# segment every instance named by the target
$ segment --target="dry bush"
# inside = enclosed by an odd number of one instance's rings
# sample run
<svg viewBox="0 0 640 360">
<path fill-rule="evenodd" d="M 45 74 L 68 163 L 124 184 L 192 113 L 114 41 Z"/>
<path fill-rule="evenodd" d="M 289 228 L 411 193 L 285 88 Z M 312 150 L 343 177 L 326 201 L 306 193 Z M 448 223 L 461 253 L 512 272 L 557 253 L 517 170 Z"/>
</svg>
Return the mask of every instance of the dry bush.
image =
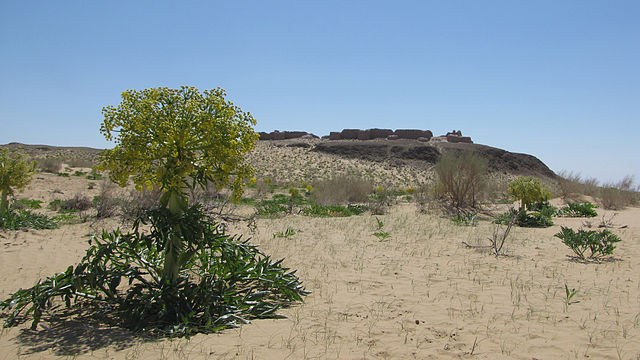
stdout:
<svg viewBox="0 0 640 360">
<path fill-rule="evenodd" d="M 594 178 L 589 178 L 583 179 L 579 173 L 568 172 L 564 170 L 559 172 L 557 182 L 557 186 L 560 196 L 565 200 L 577 200 L 581 195 L 592 196 L 596 196 L 598 193 L 598 187 L 599 181 Z"/>
<path fill-rule="evenodd" d="M 509 197 L 508 192 L 508 186 L 509 178 L 505 178 L 504 176 L 496 176 L 495 174 L 491 176 L 487 176 L 486 181 L 486 186 L 482 194 L 486 200 L 492 203 L 512 203 L 512 201 Z"/>
<path fill-rule="evenodd" d="M 109 180 L 106 180 L 102 182 L 99 195 L 95 196 L 93 200 L 93 204 L 97 211 L 96 217 L 99 219 L 108 218 L 116 215 L 120 201 L 120 200 L 116 198 L 115 193 L 117 187 L 114 183 Z"/>
<path fill-rule="evenodd" d="M 434 186 L 431 184 L 421 184 L 416 190 L 414 196 L 418 209 L 421 213 L 426 213 L 437 208 L 437 197 L 435 193 Z"/>
<path fill-rule="evenodd" d="M 342 175 L 325 180 L 319 181 L 313 185 L 312 196 L 315 202 L 323 206 L 343 204 L 354 203 L 363 203 L 368 201 L 369 195 L 373 192 L 374 188 L 373 184 L 368 180 L 356 176 Z"/>
<path fill-rule="evenodd" d="M 87 196 L 80 194 L 76 194 L 73 198 L 63 201 L 60 205 L 60 210 L 73 211 L 84 211 L 88 209 L 92 206 L 92 203 Z"/>
<path fill-rule="evenodd" d="M 640 200 L 640 194 L 634 187 L 634 178 L 632 175 L 628 175 L 618 182 L 616 183 L 612 183 L 604 184 L 600 190 L 599 195 L 599 199 L 602 206 L 605 209 L 617 210 L 622 209 L 628 206 L 637 205 Z"/>
<path fill-rule="evenodd" d="M 66 159 L 65 162 L 69 167 L 78 168 L 92 168 L 95 164 L 95 162 L 87 159 L 70 158 L 72 159 Z"/>
<path fill-rule="evenodd" d="M 473 208 L 477 206 L 479 201 L 486 186 L 486 177 L 488 169 L 488 161 L 480 156 L 470 152 L 448 152 L 441 156 L 435 166 L 437 181 L 435 189 L 437 195 L 438 195 L 455 209 Z"/>
<path fill-rule="evenodd" d="M 135 190 L 136 189 L 131 190 L 129 198 L 121 200 L 120 203 L 121 214 L 123 222 L 132 221 L 140 217 L 145 211 L 158 208 L 160 198 L 162 194 L 159 188 L 155 187 L 150 190 L 145 187 L 143 187 L 141 191 Z"/>
<path fill-rule="evenodd" d="M 44 172 L 53 173 L 58 173 L 62 168 L 62 160 L 55 158 L 46 158 L 42 159 L 36 159 L 36 169 L 37 169 Z"/>
</svg>

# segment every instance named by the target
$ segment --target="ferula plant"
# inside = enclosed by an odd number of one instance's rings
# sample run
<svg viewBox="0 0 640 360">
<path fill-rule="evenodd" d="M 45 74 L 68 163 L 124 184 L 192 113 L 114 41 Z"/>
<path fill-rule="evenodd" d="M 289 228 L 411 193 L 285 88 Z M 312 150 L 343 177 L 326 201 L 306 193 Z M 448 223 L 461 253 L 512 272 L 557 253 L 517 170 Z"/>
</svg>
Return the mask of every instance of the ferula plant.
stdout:
<svg viewBox="0 0 640 360">
<path fill-rule="evenodd" d="M 249 114 L 225 99 L 226 92 L 220 88 L 200 93 L 196 88 L 183 86 L 179 89 L 159 88 L 125 91 L 122 95 L 122 102 L 117 106 L 108 106 L 102 109 L 104 120 L 100 130 L 107 140 L 115 140 L 116 147 L 103 151 L 98 169 L 108 170 L 112 181 L 123 187 L 132 179 L 137 188 L 158 186 L 163 193 L 159 203 L 174 216 L 179 216 L 188 208 L 187 197 L 184 191 L 187 187 L 206 186 L 210 181 L 219 188 L 229 184 L 236 199 L 242 195 L 243 182 L 252 176 L 251 168 L 243 162 L 245 153 L 252 149 L 258 137 L 252 127 L 257 121 Z M 178 228 L 174 235 L 167 239 L 165 263 L 165 281 L 176 281 L 180 263 L 183 235 Z"/>
<path fill-rule="evenodd" d="M 35 164 L 27 162 L 21 155 L 16 155 L 10 156 L 7 149 L 0 149 L 0 217 L 4 217 L 9 210 L 8 197 L 14 194 L 14 190 L 21 190 L 31 181 Z"/>
<path fill-rule="evenodd" d="M 538 178 L 520 176 L 516 179 L 508 184 L 508 192 L 513 199 L 520 201 L 520 209 L 528 208 L 535 203 L 546 201 L 551 198 L 551 193 L 548 188 L 544 187 Z"/>
<path fill-rule="evenodd" d="M 115 141 L 115 148 L 103 152 L 99 169 L 108 170 L 112 181 L 124 187 L 131 178 L 138 189 L 156 186 L 162 190 L 159 208 L 148 211 L 135 221 L 131 232 L 124 234 L 117 230 L 93 237 L 90 248 L 80 264 L 38 283 L 30 289 L 21 289 L 0 304 L 0 311 L 8 311 L 5 326 L 11 326 L 21 322 L 31 313 L 34 328 L 55 297 L 63 299 L 68 307 L 72 300 L 98 302 L 103 315 L 113 318 L 116 324 L 135 330 L 146 330 L 172 336 L 186 336 L 198 332 L 210 332 L 258 317 L 275 317 L 277 309 L 288 301 L 300 301 L 307 293 L 295 273 L 263 254 L 254 246 L 226 234 L 223 229 L 209 222 L 199 204 L 189 204 L 184 190 L 213 183 L 220 188 L 229 186 L 237 198 L 241 196 L 244 182 L 253 172 L 244 162 L 244 154 L 252 149 L 257 138 L 252 127 L 255 123 L 253 117 L 226 100 L 222 89 L 200 92 L 191 86 L 178 89 L 160 88 L 123 92 L 121 104 L 103 108 L 104 120 L 101 131 L 107 139 Z M 150 224 L 146 233 L 139 224 Z"/>
</svg>

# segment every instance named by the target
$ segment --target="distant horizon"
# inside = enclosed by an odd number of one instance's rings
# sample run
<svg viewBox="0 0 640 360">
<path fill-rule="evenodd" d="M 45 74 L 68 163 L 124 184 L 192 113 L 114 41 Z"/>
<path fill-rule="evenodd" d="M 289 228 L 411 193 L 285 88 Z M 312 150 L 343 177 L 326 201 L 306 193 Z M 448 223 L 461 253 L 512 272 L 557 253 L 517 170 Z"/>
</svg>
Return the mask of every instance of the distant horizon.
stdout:
<svg viewBox="0 0 640 360">
<path fill-rule="evenodd" d="M 585 175 L 578 171 L 569 171 L 564 169 L 558 170 L 552 168 L 544 161 L 534 154 L 524 153 L 520 153 L 533 156 L 539 159 L 557 175 L 560 175 L 561 172 L 565 172 L 569 175 L 579 175 L 582 180 L 593 179 L 593 178 L 597 179 L 599 186 L 614 185 L 628 176 L 632 176 L 634 180 L 633 184 L 636 191 L 640 191 L 640 185 L 638 182 L 640 179 L 633 174 L 628 174 L 616 179 L 611 179 L 604 181 L 594 176 Z M 31 146 L 49 146 L 58 147 L 81 148 L 89 148 L 99 150 L 107 149 L 111 147 L 99 147 L 83 145 L 59 145 L 40 143 L 35 144 L 12 141 L 11 142 L 0 144 L 0 146 L 4 146 L 12 144 L 19 144 Z M 349 130 L 347 129 L 333 130 L 321 135 L 308 131 L 300 129 L 277 129 L 269 131 L 260 131 L 253 129 L 257 133 L 263 132 L 268 133 L 277 131 L 282 132 L 305 132 L 317 136 L 320 140 L 324 137 L 328 137 L 330 132 L 336 131 Z M 519 153 L 507 149 L 494 146 L 490 144 L 480 143 L 474 140 L 474 138 L 470 135 L 473 144 L 481 145 L 501 149 L 513 153 Z M 429 130 L 433 132 L 433 137 L 445 136 L 447 132 L 442 134 L 438 134 L 429 129 L 406 129 L 408 130 Z M 446 132 L 460 130 L 463 136 L 470 136 L 459 129 L 452 129 Z M 405 128 L 389 128 L 392 130 L 405 130 Z M 374 129 L 372 128 L 366 128 L 358 130 L 363 130 Z M 260 141 L 274 141 L 272 140 L 257 140 Z M 353 140 L 356 141 L 369 141 L 367 140 Z M 296 140 L 295 138 L 287 140 Z M 336 140 L 327 140 L 331 142 Z"/>
</svg>

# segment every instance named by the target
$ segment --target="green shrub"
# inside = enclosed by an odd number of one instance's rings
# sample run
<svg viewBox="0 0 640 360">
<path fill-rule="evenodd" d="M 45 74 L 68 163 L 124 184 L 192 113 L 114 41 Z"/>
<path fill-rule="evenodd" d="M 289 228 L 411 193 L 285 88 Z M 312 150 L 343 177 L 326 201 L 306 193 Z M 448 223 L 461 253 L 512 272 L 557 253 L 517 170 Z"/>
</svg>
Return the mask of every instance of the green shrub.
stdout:
<svg viewBox="0 0 640 360">
<path fill-rule="evenodd" d="M 346 217 L 355 215 L 359 215 L 367 211 L 367 207 L 360 205 L 347 205 L 349 206 L 331 205 L 325 206 L 314 203 L 307 207 L 302 210 L 303 214 L 311 216 L 326 217 Z"/>
<path fill-rule="evenodd" d="M 283 213 L 288 212 L 289 208 L 289 199 L 286 195 L 280 194 L 276 194 L 270 199 L 264 199 L 259 202 L 256 207 L 258 216 L 265 217 L 276 217 Z"/>
<path fill-rule="evenodd" d="M 543 214 L 539 212 L 533 212 L 529 213 L 524 209 L 510 209 L 508 212 L 501 215 L 493 221 L 497 224 L 508 225 L 513 217 L 517 218 L 516 219 L 515 224 L 520 227 L 539 228 L 553 226 L 553 222 L 550 217 Z"/>
<path fill-rule="evenodd" d="M 480 156 L 470 152 L 450 152 L 442 155 L 435 165 L 437 180 L 435 191 L 438 195 L 456 209 L 460 209 L 470 207 L 475 207 L 480 200 L 481 192 L 486 188 L 486 178 L 488 166 L 488 161 Z"/>
<path fill-rule="evenodd" d="M 44 202 L 40 200 L 22 199 L 17 199 L 12 204 L 14 209 L 28 208 L 31 209 L 38 209 L 42 208 L 41 204 Z"/>
<path fill-rule="evenodd" d="M 71 175 L 74 176 L 83 176 L 87 173 L 85 172 L 84 172 L 77 170 Z"/>
<path fill-rule="evenodd" d="M 58 227 L 54 219 L 42 214 L 34 213 L 28 210 L 18 209 L 9 209 L 4 215 L 0 215 L 0 229 L 17 230 L 26 228 L 37 229 L 53 229 Z"/>
<path fill-rule="evenodd" d="M 559 210 L 559 215 L 569 217 L 596 217 L 598 213 L 594 210 L 597 206 L 589 202 L 580 203 L 576 203 L 568 202 L 567 205 Z"/>
<path fill-rule="evenodd" d="M 9 211 L 9 196 L 13 196 L 16 190 L 22 190 L 31 181 L 33 174 L 34 163 L 29 163 L 21 154 L 13 154 L 9 155 L 8 149 L 0 149 L 0 216 L 5 216 L 5 213 Z"/>
<path fill-rule="evenodd" d="M 542 215 L 550 218 L 559 214 L 559 210 L 558 208 L 553 206 L 547 201 L 540 201 L 542 202 L 537 202 L 529 205 L 527 206 L 527 210 L 528 210 L 540 213 Z"/>
<path fill-rule="evenodd" d="M 612 254 L 615 247 L 615 243 L 621 241 L 619 237 L 608 230 L 604 230 L 600 232 L 593 230 L 588 231 L 580 230 L 576 233 L 573 229 L 565 227 L 561 227 L 561 231 L 553 236 L 560 238 L 581 260 L 592 259 L 598 259 Z M 590 253 L 588 257 L 585 255 L 588 249 Z"/>
</svg>

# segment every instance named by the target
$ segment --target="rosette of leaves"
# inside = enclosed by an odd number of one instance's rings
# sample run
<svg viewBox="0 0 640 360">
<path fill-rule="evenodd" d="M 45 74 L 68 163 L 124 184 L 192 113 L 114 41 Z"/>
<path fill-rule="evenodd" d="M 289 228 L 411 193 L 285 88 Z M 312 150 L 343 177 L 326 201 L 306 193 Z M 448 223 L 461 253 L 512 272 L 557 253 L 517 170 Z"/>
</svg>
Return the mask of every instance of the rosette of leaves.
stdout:
<svg viewBox="0 0 640 360">
<path fill-rule="evenodd" d="M 200 207 L 197 205 L 189 208 L 180 215 L 173 214 L 167 209 L 149 210 L 145 216 L 135 221 L 131 232 L 124 234 L 117 230 L 93 237 L 86 255 L 79 264 L 37 283 L 31 288 L 18 290 L 0 304 L 0 308 L 6 316 L 4 326 L 14 326 L 32 317 L 31 326 L 34 330 L 44 314 L 55 305 L 54 299 L 61 299 L 68 307 L 80 302 L 92 302 L 101 311 L 97 315 L 114 325 L 121 326 L 137 331 L 145 331 L 168 336 L 186 336 L 199 332 L 211 332 L 245 323 L 254 318 L 278 317 L 276 311 L 288 301 L 301 301 L 306 292 L 295 273 L 262 253 L 253 245 L 227 234 L 217 225 L 208 222 Z M 163 267 L 166 240 L 178 229 L 185 238 L 182 253 L 185 259 L 175 282 L 165 282 Z M 145 233 L 139 225 L 150 224 L 150 231 Z"/>
<path fill-rule="evenodd" d="M 559 210 L 559 214 L 562 216 L 571 217 L 596 217 L 597 213 L 595 209 L 597 206 L 589 202 L 579 203 L 568 202 L 567 205 Z"/>
<path fill-rule="evenodd" d="M 599 259 L 607 255 L 611 255 L 616 247 L 614 244 L 621 241 L 619 237 L 608 230 L 604 230 L 600 232 L 593 230 L 586 231 L 581 229 L 577 232 L 570 228 L 565 227 L 561 227 L 561 232 L 554 235 L 563 241 L 563 243 L 569 247 L 581 260 L 594 259 Z M 587 251 L 589 251 L 588 257 L 587 255 Z"/>
</svg>

